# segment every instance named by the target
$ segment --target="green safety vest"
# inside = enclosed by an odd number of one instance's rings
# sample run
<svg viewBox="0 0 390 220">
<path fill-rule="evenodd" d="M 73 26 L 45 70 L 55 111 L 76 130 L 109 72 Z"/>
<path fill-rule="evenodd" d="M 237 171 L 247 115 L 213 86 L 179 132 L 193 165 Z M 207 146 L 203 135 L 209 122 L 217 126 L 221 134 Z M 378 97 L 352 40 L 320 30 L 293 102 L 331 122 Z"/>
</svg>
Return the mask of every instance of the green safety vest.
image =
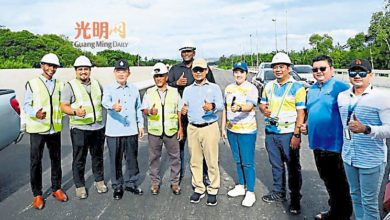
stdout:
<svg viewBox="0 0 390 220">
<path fill-rule="evenodd" d="M 157 85 L 156 87 L 151 88 L 146 91 L 146 95 L 150 97 L 152 101 L 152 105 L 151 106 L 155 105 L 158 110 L 158 115 L 150 115 L 146 118 L 148 118 L 148 132 L 153 135 L 160 136 L 164 134 L 168 136 L 173 136 L 178 130 L 178 114 L 177 116 L 179 102 L 177 102 L 180 96 L 176 88 L 171 87 L 167 85 L 167 92 L 164 105 L 162 105 L 160 96 L 157 90 Z"/>
<path fill-rule="evenodd" d="M 65 84 L 55 79 L 55 87 L 51 96 L 46 86 L 40 78 L 36 78 L 28 81 L 28 83 L 32 92 L 32 105 L 33 109 L 42 109 L 43 112 L 46 112 L 46 116 L 44 119 L 40 119 L 26 115 L 26 131 L 29 133 L 40 133 L 49 131 L 53 124 L 54 132 L 60 132 L 62 129 L 62 125 L 61 121 L 62 119 L 62 112 L 60 108 L 60 101 L 61 93 Z"/>
<path fill-rule="evenodd" d="M 69 83 L 73 91 L 74 96 L 75 100 L 71 105 L 72 109 L 77 109 L 81 106 L 87 112 L 84 118 L 79 116 L 71 115 L 69 116 L 70 120 L 70 124 L 75 125 L 86 125 L 102 121 L 103 118 L 102 113 L 102 92 L 98 81 L 92 78 L 90 79 L 91 85 L 91 94 L 89 94 L 79 79 L 72 79 Z"/>
</svg>

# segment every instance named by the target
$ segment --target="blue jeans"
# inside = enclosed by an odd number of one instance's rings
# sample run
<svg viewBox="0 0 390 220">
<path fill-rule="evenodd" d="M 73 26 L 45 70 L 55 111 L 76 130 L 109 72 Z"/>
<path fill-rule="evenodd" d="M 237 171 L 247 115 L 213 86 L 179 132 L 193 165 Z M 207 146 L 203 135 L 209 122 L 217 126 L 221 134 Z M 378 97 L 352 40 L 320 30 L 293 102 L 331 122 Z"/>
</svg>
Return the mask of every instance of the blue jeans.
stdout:
<svg viewBox="0 0 390 220">
<path fill-rule="evenodd" d="M 380 215 L 378 207 L 378 196 L 385 169 L 386 164 L 385 162 L 380 165 L 376 167 L 370 168 L 358 168 L 344 163 L 346 173 L 350 187 L 350 189 L 353 205 L 356 220 L 380 220 Z"/>
<path fill-rule="evenodd" d="M 294 150 L 290 148 L 290 143 L 293 133 L 279 134 L 266 133 L 265 139 L 265 143 L 267 151 L 269 156 L 269 160 L 272 167 L 273 181 L 273 186 L 272 191 L 281 193 L 286 194 L 286 177 L 285 162 L 288 170 L 288 182 L 289 188 L 291 192 L 290 194 L 291 200 L 300 200 L 301 198 L 300 190 L 302 185 L 302 180 L 299 150 L 299 148 Z"/>
<path fill-rule="evenodd" d="M 256 133 L 252 134 L 245 134 L 235 133 L 227 130 L 227 135 L 234 159 L 236 163 L 238 175 L 239 183 L 241 185 L 246 185 L 248 190 L 249 191 L 254 192 L 254 189 L 256 177 L 255 166 L 254 162 L 255 152 Z"/>
</svg>

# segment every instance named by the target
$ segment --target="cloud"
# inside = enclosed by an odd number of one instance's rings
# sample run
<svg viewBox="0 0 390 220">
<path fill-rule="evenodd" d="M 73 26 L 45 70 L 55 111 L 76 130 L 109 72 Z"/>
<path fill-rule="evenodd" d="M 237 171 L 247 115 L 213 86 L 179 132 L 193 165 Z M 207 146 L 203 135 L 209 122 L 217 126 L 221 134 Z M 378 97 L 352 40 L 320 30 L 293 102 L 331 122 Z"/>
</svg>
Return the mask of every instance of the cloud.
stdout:
<svg viewBox="0 0 390 220">
<path fill-rule="evenodd" d="M 359 32 L 366 31 L 370 21 L 371 14 L 381 8 L 383 0 L 372 0 L 369 5 L 365 0 L 349 0 L 341 1 L 331 0 L 323 2 L 304 0 L 245 0 L 241 1 L 229 0 L 203 0 L 191 1 L 173 0 L 169 1 L 159 0 L 87 0 L 83 1 L 71 0 L 39 0 L 34 2 L 25 0 L 17 0 L 10 2 L 3 2 L 0 17 L 0 24 L 14 31 L 28 30 L 36 34 L 52 34 L 65 35 L 74 40 L 76 33 L 76 22 L 106 21 L 113 25 L 121 21 L 126 22 L 127 41 L 129 46 L 125 51 L 139 54 L 144 57 L 153 58 L 167 58 L 180 59 L 178 48 L 183 40 L 192 39 L 197 45 L 197 57 L 219 57 L 225 55 L 255 52 L 258 44 L 259 52 L 269 52 L 275 50 L 275 23 L 278 41 L 278 48 L 285 48 L 286 16 L 287 11 L 288 48 L 296 50 L 309 47 L 308 40 L 311 34 L 316 33 L 332 35 L 334 42 L 344 43 L 350 37 Z M 121 40 L 116 35 L 109 40 Z M 272 22 L 272 18 L 276 18 L 276 23 Z"/>
</svg>

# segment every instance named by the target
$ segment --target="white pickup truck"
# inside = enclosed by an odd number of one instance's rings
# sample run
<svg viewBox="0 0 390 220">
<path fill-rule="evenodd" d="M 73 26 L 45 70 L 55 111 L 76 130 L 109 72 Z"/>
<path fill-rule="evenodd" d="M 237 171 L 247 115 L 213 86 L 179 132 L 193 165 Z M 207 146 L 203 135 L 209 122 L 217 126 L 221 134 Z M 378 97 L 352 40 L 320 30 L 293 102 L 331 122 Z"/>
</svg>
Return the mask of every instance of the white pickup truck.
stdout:
<svg viewBox="0 0 390 220">
<path fill-rule="evenodd" d="M 21 128 L 20 109 L 19 103 L 16 99 L 16 95 L 14 90 L 8 89 L 0 89 L 0 151 L 6 147 L 14 141 L 18 140 L 21 133 L 20 128 Z"/>
</svg>

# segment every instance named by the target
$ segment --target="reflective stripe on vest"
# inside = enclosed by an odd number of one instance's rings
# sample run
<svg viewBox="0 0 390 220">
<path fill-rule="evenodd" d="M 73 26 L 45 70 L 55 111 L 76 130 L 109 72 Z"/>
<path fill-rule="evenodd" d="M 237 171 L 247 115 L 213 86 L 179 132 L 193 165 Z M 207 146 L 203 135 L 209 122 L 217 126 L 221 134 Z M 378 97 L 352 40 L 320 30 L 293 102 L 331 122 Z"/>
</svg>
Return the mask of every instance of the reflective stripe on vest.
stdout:
<svg viewBox="0 0 390 220">
<path fill-rule="evenodd" d="M 167 94 L 166 94 L 164 106 L 163 107 L 161 103 L 161 99 L 156 86 L 155 87 L 148 89 L 146 93 L 152 100 L 152 107 L 154 104 L 158 111 L 158 115 L 152 115 L 148 116 L 148 131 L 149 133 L 160 137 L 163 133 L 168 136 L 173 136 L 178 130 L 178 114 L 177 116 L 178 109 L 178 105 L 177 101 L 180 96 L 176 88 L 171 87 L 167 85 Z M 162 125 L 164 122 L 164 128 Z"/>
<path fill-rule="evenodd" d="M 62 122 L 61 124 L 62 116 L 62 112 L 60 108 L 60 103 L 61 91 L 63 90 L 64 84 L 56 79 L 55 82 L 55 87 L 51 96 L 46 86 L 40 78 L 36 78 L 29 81 L 28 83 L 32 92 L 32 109 L 42 109 L 43 112 L 46 112 L 46 116 L 44 119 L 40 119 L 26 115 L 26 121 L 27 119 L 26 128 L 27 133 L 41 133 L 49 131 L 52 124 L 55 132 L 60 132 L 62 129 Z"/>
<path fill-rule="evenodd" d="M 69 82 L 73 91 L 75 101 L 71 105 L 72 109 L 77 109 L 81 106 L 86 112 L 85 118 L 81 117 L 72 115 L 69 116 L 70 120 L 70 124 L 75 125 L 84 125 L 91 124 L 97 122 L 102 121 L 103 117 L 102 116 L 102 92 L 100 87 L 98 81 L 91 78 L 91 94 L 89 94 L 84 86 L 82 85 L 80 80 L 74 79 Z"/>
</svg>

